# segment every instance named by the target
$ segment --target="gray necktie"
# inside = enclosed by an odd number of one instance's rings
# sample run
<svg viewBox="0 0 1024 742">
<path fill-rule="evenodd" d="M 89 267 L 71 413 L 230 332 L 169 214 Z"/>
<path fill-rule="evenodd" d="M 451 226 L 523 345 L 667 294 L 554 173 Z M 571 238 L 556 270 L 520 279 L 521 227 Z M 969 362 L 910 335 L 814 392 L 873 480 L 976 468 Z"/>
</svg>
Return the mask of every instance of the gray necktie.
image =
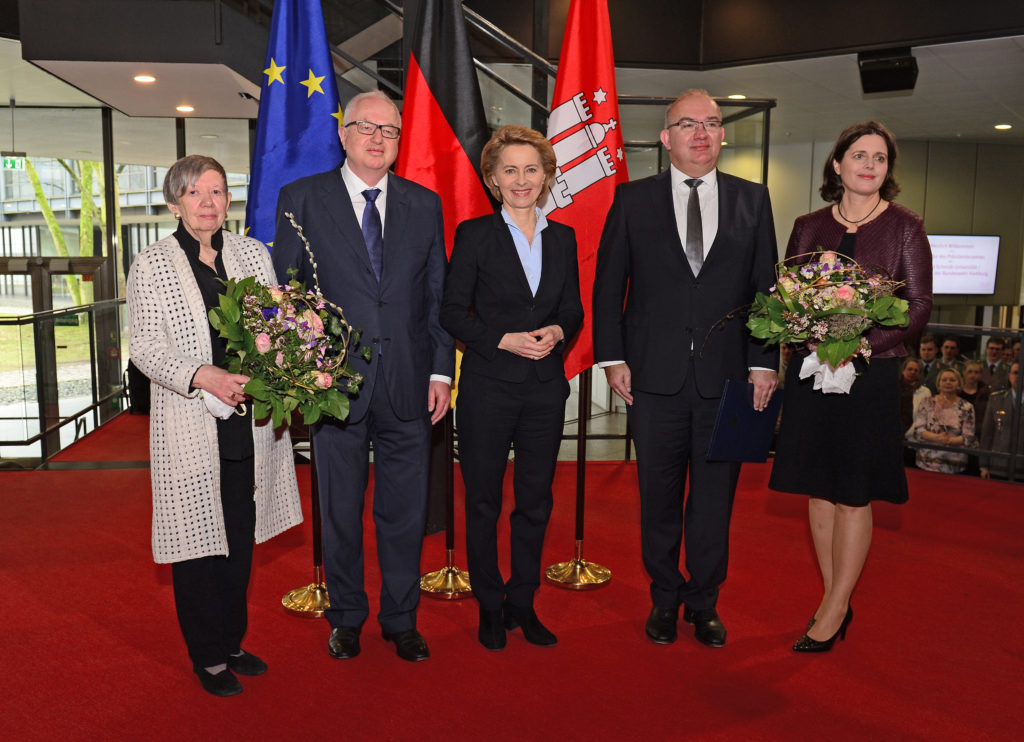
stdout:
<svg viewBox="0 0 1024 742">
<path fill-rule="evenodd" d="M 703 244 L 703 231 L 699 198 L 697 188 L 703 181 L 699 179 L 690 178 L 683 181 L 690 189 L 687 208 L 687 223 L 685 253 L 692 271 L 695 276 L 699 273 L 704 259 Z"/>
</svg>

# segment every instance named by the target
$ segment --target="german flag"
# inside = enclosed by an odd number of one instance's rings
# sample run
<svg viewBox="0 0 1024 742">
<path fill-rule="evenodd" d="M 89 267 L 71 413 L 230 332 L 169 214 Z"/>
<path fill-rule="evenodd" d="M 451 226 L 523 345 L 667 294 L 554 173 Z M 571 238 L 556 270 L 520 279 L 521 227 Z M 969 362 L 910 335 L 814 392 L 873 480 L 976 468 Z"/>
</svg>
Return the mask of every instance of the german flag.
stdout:
<svg viewBox="0 0 1024 742">
<path fill-rule="evenodd" d="M 447 253 L 451 254 L 456 226 L 462 221 L 493 212 L 493 207 L 479 173 L 480 155 L 489 133 L 469 44 L 461 3 L 450 0 L 422 0 L 414 25 L 414 33 L 407 67 L 401 145 L 395 168 L 397 174 L 434 190 L 442 199 Z"/>
</svg>

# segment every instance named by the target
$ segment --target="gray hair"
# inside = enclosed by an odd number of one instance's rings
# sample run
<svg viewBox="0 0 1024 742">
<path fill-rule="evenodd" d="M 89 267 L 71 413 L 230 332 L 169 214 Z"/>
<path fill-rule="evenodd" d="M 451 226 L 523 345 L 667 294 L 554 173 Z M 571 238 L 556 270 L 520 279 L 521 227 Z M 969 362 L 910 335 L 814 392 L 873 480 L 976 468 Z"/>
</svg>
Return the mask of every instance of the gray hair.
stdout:
<svg viewBox="0 0 1024 742">
<path fill-rule="evenodd" d="M 699 96 L 704 97 L 711 101 L 719 110 L 721 114 L 720 108 L 715 100 L 707 90 L 694 88 L 686 90 L 682 93 L 665 108 L 665 128 L 668 128 L 668 125 L 675 122 L 669 120 L 670 112 L 675 105 L 685 99 L 691 97 Z"/>
<path fill-rule="evenodd" d="M 180 159 L 171 166 L 166 173 L 163 184 L 163 194 L 166 204 L 178 206 L 178 200 L 207 170 L 213 170 L 219 173 L 227 185 L 227 177 L 224 168 L 218 161 L 211 157 L 200 155 L 190 155 Z"/>
<path fill-rule="evenodd" d="M 343 126 L 351 120 L 354 116 L 354 111 L 362 101 L 370 99 L 379 99 L 384 101 L 391 105 L 395 112 L 398 120 L 398 126 L 401 127 L 401 114 L 395 102 L 383 92 L 378 90 L 374 90 L 357 94 L 347 102 L 344 108 L 341 126 Z"/>
</svg>

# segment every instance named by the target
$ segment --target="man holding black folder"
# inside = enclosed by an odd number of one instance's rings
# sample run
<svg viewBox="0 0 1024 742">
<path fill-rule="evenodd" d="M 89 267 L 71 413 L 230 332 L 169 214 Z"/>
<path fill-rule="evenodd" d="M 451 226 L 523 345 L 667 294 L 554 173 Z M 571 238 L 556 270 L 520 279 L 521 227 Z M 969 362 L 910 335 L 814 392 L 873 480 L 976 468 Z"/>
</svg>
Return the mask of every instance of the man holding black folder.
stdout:
<svg viewBox="0 0 1024 742">
<path fill-rule="evenodd" d="M 740 464 L 706 459 L 725 380 L 752 382 L 754 408 L 764 410 L 777 384 L 778 350 L 751 339 L 742 310 L 751 303 L 757 290 L 767 292 L 774 281 L 777 250 L 769 196 L 766 187 L 716 171 L 724 136 L 721 111 L 706 91 L 690 90 L 668 107 L 661 141 L 670 155 L 670 171 L 618 186 L 600 241 L 593 294 L 595 358 L 604 369 L 610 386 L 627 403 L 630 427 L 636 443 L 641 507 L 642 555 L 651 583 L 652 609 L 645 628 L 650 640 L 668 645 L 677 639 L 678 609 L 684 604 L 684 620 L 694 625 L 696 638 L 707 646 L 724 647 L 727 632 L 716 611 L 719 588 L 727 572 L 729 523 Z M 679 564 L 684 528 L 687 580 Z"/>
</svg>

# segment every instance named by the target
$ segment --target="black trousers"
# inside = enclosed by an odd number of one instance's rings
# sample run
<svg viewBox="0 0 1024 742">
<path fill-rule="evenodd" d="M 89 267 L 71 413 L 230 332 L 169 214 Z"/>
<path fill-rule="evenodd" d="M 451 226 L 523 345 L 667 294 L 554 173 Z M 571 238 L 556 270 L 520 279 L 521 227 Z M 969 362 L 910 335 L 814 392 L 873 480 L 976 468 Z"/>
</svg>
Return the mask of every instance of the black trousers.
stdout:
<svg viewBox="0 0 1024 742">
<path fill-rule="evenodd" d="M 221 460 L 221 499 L 229 552 L 227 556 L 222 555 L 202 557 L 172 564 L 172 578 L 178 621 L 191 659 L 196 666 L 208 667 L 227 662 L 228 655 L 239 652 L 247 626 L 247 592 L 253 556 L 255 531 L 254 472 L 254 458 L 239 461 Z"/>
<path fill-rule="evenodd" d="M 719 588 L 726 578 L 731 510 L 740 467 L 736 462 L 707 462 L 706 455 L 720 400 L 702 398 L 697 390 L 692 363 L 682 390 L 672 395 L 659 395 L 633 390 L 634 403 L 628 410 L 629 422 L 635 439 L 641 507 L 642 559 L 651 580 L 651 602 L 659 608 L 674 609 L 682 603 L 697 611 L 716 606 Z M 685 565 L 690 579 L 684 578 L 678 562 L 685 533 Z"/>
<path fill-rule="evenodd" d="M 470 373 L 462 373 L 456 409 L 459 438 L 459 460 L 466 488 L 466 516 L 467 560 L 473 592 L 484 610 L 498 610 L 506 597 L 511 604 L 521 608 L 530 608 L 540 583 L 541 555 L 546 528 L 553 504 L 552 485 L 563 426 L 565 401 L 568 395 L 568 383 L 562 376 L 542 382 L 534 376 L 521 383 L 506 382 Z M 502 489 L 510 445 L 514 445 L 514 485 L 515 507 L 510 517 L 511 535 L 511 572 L 507 582 L 503 582 L 498 563 L 496 527 L 502 508 Z"/>
</svg>

